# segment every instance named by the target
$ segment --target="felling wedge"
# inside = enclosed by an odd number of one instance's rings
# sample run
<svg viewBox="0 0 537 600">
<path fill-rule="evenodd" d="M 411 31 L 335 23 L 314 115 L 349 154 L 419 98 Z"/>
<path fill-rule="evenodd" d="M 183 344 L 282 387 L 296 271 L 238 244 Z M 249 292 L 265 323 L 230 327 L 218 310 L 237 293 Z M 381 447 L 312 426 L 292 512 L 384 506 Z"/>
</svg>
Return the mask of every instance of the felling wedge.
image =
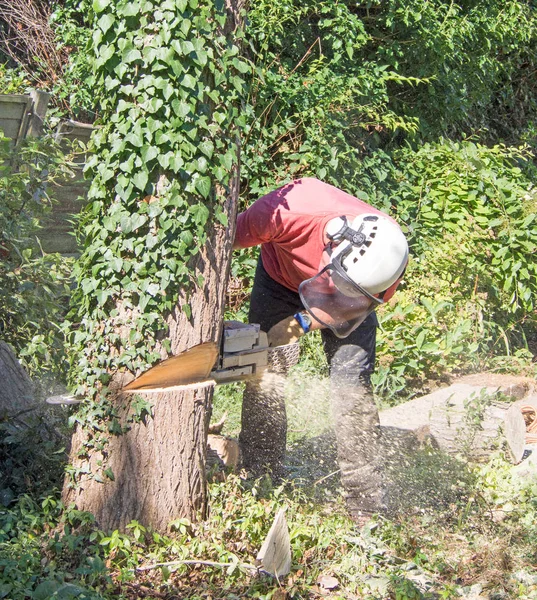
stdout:
<svg viewBox="0 0 537 600">
<path fill-rule="evenodd" d="M 259 325 L 229 321 L 224 323 L 222 351 L 219 355 L 217 344 L 213 342 L 206 342 L 193 347 L 154 366 L 124 387 L 122 392 L 151 392 L 168 391 L 174 388 L 199 387 L 206 385 L 224 384 L 242 380 L 258 375 L 266 368 L 268 360 L 268 343 L 266 334 L 260 331 Z"/>
<path fill-rule="evenodd" d="M 205 342 L 161 362 L 144 373 L 123 388 L 122 392 L 141 391 L 155 391 L 205 382 L 211 379 L 210 375 L 218 356 L 217 345 L 213 342 Z"/>
</svg>

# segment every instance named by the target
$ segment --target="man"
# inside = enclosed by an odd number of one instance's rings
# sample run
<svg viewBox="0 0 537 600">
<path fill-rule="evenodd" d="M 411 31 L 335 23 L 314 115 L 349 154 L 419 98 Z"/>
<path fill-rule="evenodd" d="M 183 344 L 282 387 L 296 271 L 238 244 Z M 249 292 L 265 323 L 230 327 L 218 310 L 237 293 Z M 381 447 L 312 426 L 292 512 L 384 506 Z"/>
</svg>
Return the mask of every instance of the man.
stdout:
<svg viewBox="0 0 537 600">
<path fill-rule="evenodd" d="M 235 249 L 261 245 L 261 253 L 252 290 L 249 321 L 260 324 L 272 347 L 289 345 L 311 330 L 319 329 L 330 368 L 331 393 L 341 477 L 351 515 L 360 521 L 385 508 L 385 489 L 381 467 L 382 451 L 378 414 L 370 388 L 370 376 L 374 369 L 377 319 L 373 309 L 393 296 L 408 261 L 408 243 L 398 225 L 387 215 L 339 189 L 313 178 L 305 178 L 291 182 L 259 199 L 247 210 L 238 216 Z M 266 468 L 277 476 L 281 475 L 285 450 L 286 418 L 282 389 L 269 378 L 248 383 L 244 394 L 240 440 L 245 467 L 256 475 Z"/>
</svg>

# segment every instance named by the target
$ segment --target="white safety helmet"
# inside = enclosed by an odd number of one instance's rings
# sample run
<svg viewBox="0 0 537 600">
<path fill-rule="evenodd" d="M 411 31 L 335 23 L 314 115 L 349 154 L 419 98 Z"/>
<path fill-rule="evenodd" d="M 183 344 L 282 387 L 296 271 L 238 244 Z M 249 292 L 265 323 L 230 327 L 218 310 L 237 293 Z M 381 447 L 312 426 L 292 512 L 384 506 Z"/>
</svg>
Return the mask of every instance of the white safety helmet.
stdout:
<svg viewBox="0 0 537 600">
<path fill-rule="evenodd" d="M 330 261 L 316 276 L 301 283 L 299 293 L 305 308 L 312 316 L 324 326 L 329 328 L 339 337 L 347 337 L 382 301 L 382 295 L 388 289 L 401 277 L 408 260 L 408 245 L 406 239 L 399 226 L 387 217 L 376 213 L 367 213 L 354 218 L 350 226 L 344 216 L 332 220 L 327 224 L 326 233 L 331 243 L 327 249 Z"/>
</svg>

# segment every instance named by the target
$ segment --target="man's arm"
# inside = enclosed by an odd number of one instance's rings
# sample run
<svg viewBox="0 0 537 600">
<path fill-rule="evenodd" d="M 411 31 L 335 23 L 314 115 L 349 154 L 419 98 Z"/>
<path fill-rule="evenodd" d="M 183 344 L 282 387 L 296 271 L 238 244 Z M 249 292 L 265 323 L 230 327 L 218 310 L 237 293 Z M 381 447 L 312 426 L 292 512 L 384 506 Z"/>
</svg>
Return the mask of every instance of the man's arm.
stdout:
<svg viewBox="0 0 537 600">
<path fill-rule="evenodd" d="M 237 249 L 251 247 L 273 241 L 277 235 L 279 230 L 278 222 L 282 222 L 279 216 L 280 210 L 278 196 L 279 190 L 276 190 L 256 200 L 246 211 L 239 214 L 237 218 L 236 234 L 233 245 L 233 249 Z"/>
</svg>

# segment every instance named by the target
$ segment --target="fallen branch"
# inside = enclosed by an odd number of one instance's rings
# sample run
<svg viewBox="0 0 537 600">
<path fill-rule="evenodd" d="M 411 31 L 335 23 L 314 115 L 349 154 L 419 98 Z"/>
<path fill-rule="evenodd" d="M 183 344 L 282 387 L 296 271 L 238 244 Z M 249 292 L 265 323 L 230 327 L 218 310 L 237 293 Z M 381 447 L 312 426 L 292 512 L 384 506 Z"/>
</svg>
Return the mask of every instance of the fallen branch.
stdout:
<svg viewBox="0 0 537 600">
<path fill-rule="evenodd" d="M 225 568 L 234 566 L 245 569 L 259 572 L 260 568 L 256 566 L 245 563 L 224 563 L 211 561 L 195 560 L 182 560 L 180 561 L 175 561 L 137 567 L 134 570 L 138 572 L 146 571 L 161 567 L 169 567 L 185 565 L 195 565 L 219 567 Z"/>
</svg>

